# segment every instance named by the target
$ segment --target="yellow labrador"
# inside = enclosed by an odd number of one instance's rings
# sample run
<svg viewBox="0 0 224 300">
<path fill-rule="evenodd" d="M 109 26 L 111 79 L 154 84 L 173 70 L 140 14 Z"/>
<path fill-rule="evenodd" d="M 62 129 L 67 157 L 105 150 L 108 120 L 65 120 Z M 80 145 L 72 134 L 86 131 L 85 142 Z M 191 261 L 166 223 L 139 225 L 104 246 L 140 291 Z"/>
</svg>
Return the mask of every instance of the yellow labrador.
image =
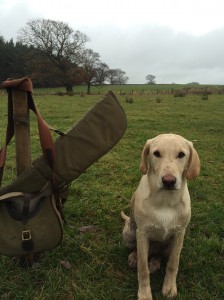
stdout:
<svg viewBox="0 0 224 300">
<path fill-rule="evenodd" d="M 142 152 L 140 169 L 143 174 L 138 187 L 131 199 L 131 212 L 129 217 L 122 212 L 121 215 L 125 221 L 125 225 L 123 231 L 123 239 L 127 247 L 132 251 L 129 256 L 128 260 L 131 267 L 137 267 L 139 288 L 138 295 L 138 300 L 151 300 L 152 296 L 150 284 L 150 273 L 160 268 L 160 262 L 162 255 L 168 258 L 165 277 L 162 290 L 163 295 L 169 297 L 173 297 L 177 295 L 176 278 L 178 270 L 179 260 L 184 238 L 186 228 L 190 220 L 191 214 L 191 207 L 187 181 L 192 179 L 198 176 L 200 171 L 200 161 L 198 155 L 191 142 L 179 135 L 171 134 L 161 134 L 154 138 L 147 141 Z"/>
</svg>

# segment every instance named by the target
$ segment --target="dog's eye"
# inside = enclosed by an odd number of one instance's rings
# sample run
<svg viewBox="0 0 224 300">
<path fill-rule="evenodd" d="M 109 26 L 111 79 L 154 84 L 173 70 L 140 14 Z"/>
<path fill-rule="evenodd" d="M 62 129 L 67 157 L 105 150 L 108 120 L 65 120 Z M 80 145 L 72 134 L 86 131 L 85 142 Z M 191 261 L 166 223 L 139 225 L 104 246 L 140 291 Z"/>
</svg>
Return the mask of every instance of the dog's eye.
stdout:
<svg viewBox="0 0 224 300">
<path fill-rule="evenodd" d="M 185 153 L 181 151 L 181 152 L 178 153 L 178 158 L 180 158 L 180 159 L 184 157 L 185 155 Z"/>
<path fill-rule="evenodd" d="M 159 158 L 161 156 L 159 151 L 156 151 L 152 154 L 155 154 L 153 155 Z"/>
</svg>

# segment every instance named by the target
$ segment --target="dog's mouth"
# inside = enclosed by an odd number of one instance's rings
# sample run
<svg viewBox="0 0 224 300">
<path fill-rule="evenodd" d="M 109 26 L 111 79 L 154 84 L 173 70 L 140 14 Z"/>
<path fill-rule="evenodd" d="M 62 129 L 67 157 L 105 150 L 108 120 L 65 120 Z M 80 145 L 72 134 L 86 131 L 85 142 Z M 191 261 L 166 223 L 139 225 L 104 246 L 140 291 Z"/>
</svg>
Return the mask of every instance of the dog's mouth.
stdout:
<svg viewBox="0 0 224 300">
<path fill-rule="evenodd" d="M 177 188 L 175 187 L 171 187 L 163 186 L 163 189 L 168 190 L 177 190 Z"/>
</svg>

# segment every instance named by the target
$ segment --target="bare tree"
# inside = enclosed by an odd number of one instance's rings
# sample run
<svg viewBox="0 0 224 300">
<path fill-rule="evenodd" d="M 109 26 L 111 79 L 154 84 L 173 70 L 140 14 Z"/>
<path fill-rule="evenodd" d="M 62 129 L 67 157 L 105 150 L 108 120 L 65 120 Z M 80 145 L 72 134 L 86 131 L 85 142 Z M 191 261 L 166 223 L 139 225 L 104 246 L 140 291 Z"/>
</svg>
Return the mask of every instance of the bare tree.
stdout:
<svg viewBox="0 0 224 300">
<path fill-rule="evenodd" d="M 125 72 L 120 69 L 110 69 L 107 76 L 109 80 L 110 84 L 126 84 L 129 79 L 126 75 L 126 72 Z"/>
<path fill-rule="evenodd" d="M 99 54 L 90 49 L 87 49 L 83 51 L 83 56 L 82 54 L 81 62 L 80 66 L 81 66 L 82 73 L 81 77 L 83 80 L 87 85 L 87 93 L 90 94 L 90 89 L 91 85 L 93 85 L 97 83 L 97 73 L 96 71 L 100 64 L 101 63 Z"/>
<path fill-rule="evenodd" d="M 18 41 L 25 45 L 34 47 L 35 51 L 45 55 L 49 58 L 58 69 L 60 73 L 62 85 L 63 83 L 67 91 L 72 91 L 75 78 L 75 69 L 78 65 L 80 61 L 81 55 L 85 48 L 88 38 L 85 34 L 79 31 L 74 31 L 66 23 L 47 19 L 38 19 L 29 20 L 24 27 L 20 29 L 18 37 Z"/>
<path fill-rule="evenodd" d="M 96 69 L 96 79 L 97 77 L 96 83 L 97 85 L 101 85 L 104 84 L 107 79 L 109 70 L 109 68 L 107 64 L 100 62 L 98 67 Z"/>
<path fill-rule="evenodd" d="M 155 76 L 150 74 L 146 76 L 147 84 L 153 85 L 151 84 L 156 84 L 155 78 L 157 77 Z"/>
<path fill-rule="evenodd" d="M 110 84 L 114 84 L 116 79 L 116 70 L 114 69 L 110 69 L 108 72 L 107 77 Z"/>
<path fill-rule="evenodd" d="M 122 69 L 116 69 L 117 71 L 117 84 L 126 84 L 129 79 L 126 75 L 126 72 L 121 70 Z"/>
</svg>

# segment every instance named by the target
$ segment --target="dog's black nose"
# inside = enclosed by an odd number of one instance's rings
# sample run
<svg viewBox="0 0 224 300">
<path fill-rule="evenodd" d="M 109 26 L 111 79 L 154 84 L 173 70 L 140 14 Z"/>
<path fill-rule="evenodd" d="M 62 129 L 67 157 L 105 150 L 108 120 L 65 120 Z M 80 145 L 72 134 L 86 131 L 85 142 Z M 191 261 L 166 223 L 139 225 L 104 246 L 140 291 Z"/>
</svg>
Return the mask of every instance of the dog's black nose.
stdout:
<svg viewBox="0 0 224 300">
<path fill-rule="evenodd" d="M 176 183 L 176 177 L 172 175 L 169 174 L 162 177 L 162 182 L 165 188 L 168 189 L 173 189 Z"/>
</svg>

